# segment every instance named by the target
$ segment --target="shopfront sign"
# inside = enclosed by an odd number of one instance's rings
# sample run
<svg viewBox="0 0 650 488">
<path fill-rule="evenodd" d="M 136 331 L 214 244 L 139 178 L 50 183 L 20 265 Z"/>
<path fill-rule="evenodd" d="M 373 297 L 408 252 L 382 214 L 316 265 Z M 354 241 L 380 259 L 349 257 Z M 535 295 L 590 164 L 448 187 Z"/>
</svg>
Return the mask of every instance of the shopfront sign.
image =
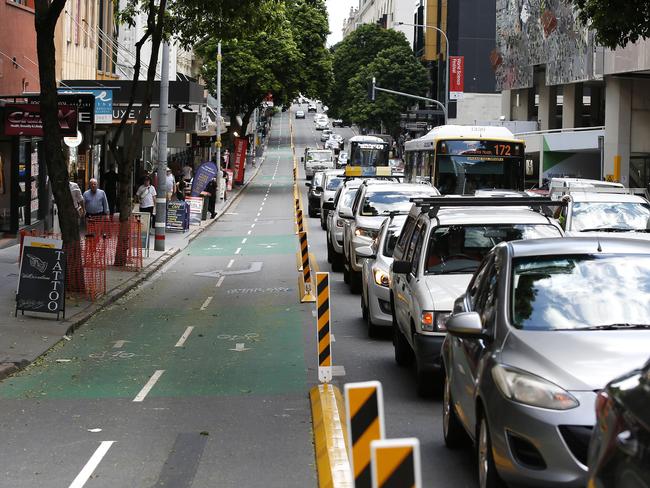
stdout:
<svg viewBox="0 0 650 488">
<path fill-rule="evenodd" d="M 114 103 L 112 111 L 112 121 L 113 125 L 119 125 L 124 115 L 128 113 L 127 118 L 127 124 L 135 124 L 139 115 L 141 110 L 141 106 L 133 106 L 127 113 L 128 105 L 115 105 Z M 145 125 L 151 125 L 151 111 L 148 111 L 145 117 Z"/>
<path fill-rule="evenodd" d="M 94 124 L 112 124 L 113 120 L 113 91 L 110 89 L 81 89 L 77 90 L 73 89 L 60 89 L 57 91 L 61 94 L 92 94 L 94 97 Z"/>
<path fill-rule="evenodd" d="M 5 109 L 4 135 L 17 135 L 42 137 L 44 133 L 41 115 L 41 108 L 40 104 L 6 104 Z M 71 105 L 64 105 L 58 104 L 58 117 L 60 130 L 62 136 L 73 137 L 77 136 L 78 120 L 78 115 L 77 108 Z"/>
<path fill-rule="evenodd" d="M 190 208 L 189 204 L 184 201 L 169 201 L 167 204 L 167 213 L 166 230 L 171 231 L 178 231 L 182 232 L 189 229 Z"/>
<path fill-rule="evenodd" d="M 18 291 L 16 295 L 16 315 L 19 310 L 23 312 L 27 311 L 56 314 L 58 319 L 61 313 L 65 319 L 65 252 L 59 249 L 48 247 L 25 246 L 23 250 L 20 269 Z"/>
<path fill-rule="evenodd" d="M 464 92 L 464 56 L 450 56 L 449 59 L 450 79 L 449 88 L 450 92 L 448 97 L 452 100 L 459 100 L 463 98 Z"/>
<path fill-rule="evenodd" d="M 245 166 L 248 142 L 248 139 L 239 137 L 235 141 L 234 164 L 234 182 L 239 185 L 243 184 L 244 180 Z"/>
</svg>

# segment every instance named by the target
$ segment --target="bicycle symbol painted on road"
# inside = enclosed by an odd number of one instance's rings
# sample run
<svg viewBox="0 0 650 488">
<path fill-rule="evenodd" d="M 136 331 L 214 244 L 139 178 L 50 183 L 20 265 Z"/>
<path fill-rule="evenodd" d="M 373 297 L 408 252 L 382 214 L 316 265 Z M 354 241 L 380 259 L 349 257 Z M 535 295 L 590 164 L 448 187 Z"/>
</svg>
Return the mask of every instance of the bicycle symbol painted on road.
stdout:
<svg viewBox="0 0 650 488">
<path fill-rule="evenodd" d="M 259 338 L 259 334 L 255 333 L 247 333 L 243 335 L 228 335 L 224 334 L 216 336 L 220 340 L 231 341 L 235 341 L 239 340 L 248 341 L 255 341 Z"/>
<path fill-rule="evenodd" d="M 92 353 L 88 356 L 93 359 L 106 359 L 104 358 L 111 359 L 128 359 L 132 358 L 136 356 L 136 354 L 122 351 L 111 352 L 107 351 L 104 351 L 100 353 Z"/>
</svg>

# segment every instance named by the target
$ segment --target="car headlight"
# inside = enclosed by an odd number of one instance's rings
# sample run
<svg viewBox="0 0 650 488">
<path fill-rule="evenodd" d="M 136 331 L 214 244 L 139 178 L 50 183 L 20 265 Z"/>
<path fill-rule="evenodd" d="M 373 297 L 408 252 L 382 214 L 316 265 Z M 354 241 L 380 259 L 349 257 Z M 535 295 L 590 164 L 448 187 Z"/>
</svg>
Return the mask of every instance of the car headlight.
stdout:
<svg viewBox="0 0 650 488">
<path fill-rule="evenodd" d="M 377 268 L 375 268 L 373 272 L 374 280 L 377 285 L 385 287 L 389 287 L 390 283 L 389 274 L 384 271 L 384 270 Z"/>
<path fill-rule="evenodd" d="M 355 231 L 355 235 L 359 237 L 364 237 L 375 240 L 374 239 L 378 236 L 378 231 L 373 229 L 369 229 L 358 227 Z"/>
<path fill-rule="evenodd" d="M 428 332 L 442 332 L 446 331 L 446 322 L 451 314 L 450 312 L 444 312 L 422 311 L 421 322 L 422 330 Z"/>
<path fill-rule="evenodd" d="M 502 365 L 497 365 L 492 368 L 492 376 L 502 394 L 507 398 L 516 402 L 541 408 L 556 410 L 568 410 L 579 406 L 578 400 L 568 392 L 560 387 L 540 377 L 518 369 Z"/>
<path fill-rule="evenodd" d="M 336 226 L 340 228 L 343 228 L 344 226 L 344 221 L 341 219 L 337 219 L 336 222 Z"/>
</svg>

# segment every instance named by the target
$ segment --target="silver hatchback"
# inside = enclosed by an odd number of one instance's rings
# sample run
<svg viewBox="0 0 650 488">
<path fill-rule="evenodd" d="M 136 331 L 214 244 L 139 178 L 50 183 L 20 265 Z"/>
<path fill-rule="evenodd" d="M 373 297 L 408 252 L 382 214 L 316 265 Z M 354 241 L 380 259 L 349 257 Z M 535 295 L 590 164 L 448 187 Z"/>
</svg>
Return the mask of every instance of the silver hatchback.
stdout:
<svg viewBox="0 0 650 488">
<path fill-rule="evenodd" d="M 484 488 L 500 486 L 503 482 L 531 486 L 584 486 L 589 441 L 594 424 L 596 395 L 610 380 L 644 364 L 650 351 L 650 242 L 619 238 L 571 238 L 522 241 L 498 244 L 486 257 L 463 295 L 456 301 L 453 314 L 447 322 L 448 334 L 443 344 L 445 379 L 443 406 L 443 432 L 446 444 L 454 448 L 469 436 L 476 444 L 480 487 Z"/>
</svg>

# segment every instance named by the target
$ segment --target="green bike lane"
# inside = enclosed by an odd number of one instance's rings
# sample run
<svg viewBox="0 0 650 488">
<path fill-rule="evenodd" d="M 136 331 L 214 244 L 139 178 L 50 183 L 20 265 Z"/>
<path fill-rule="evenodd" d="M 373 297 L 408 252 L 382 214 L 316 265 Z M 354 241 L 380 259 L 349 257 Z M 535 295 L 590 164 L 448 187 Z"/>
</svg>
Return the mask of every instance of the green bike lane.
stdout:
<svg viewBox="0 0 650 488">
<path fill-rule="evenodd" d="M 182 486 L 289 486 L 309 486 L 315 483 L 307 393 L 309 373 L 305 353 L 310 338 L 311 313 L 297 301 L 295 261 L 297 242 L 293 233 L 290 148 L 279 132 L 289 133 L 285 125 L 274 129 L 263 168 L 231 210 L 192 243 L 155 279 L 95 316 L 68 341 L 63 342 L 30 367 L 0 384 L 0 408 L 28 416 L 38 432 L 12 424 L 11 416 L 0 428 L 7 431 L 16 449 L 23 445 L 33 456 L 24 460 L 29 463 L 44 461 L 61 487 L 74 471 L 81 468 L 104 434 L 80 434 L 83 426 L 100 425 L 116 446 L 112 446 L 86 486 L 159 486 L 156 481 L 169 481 L 165 466 L 178 464 L 176 471 L 189 471 Z M 7 480 L 14 480 L 14 486 L 41 486 L 33 474 L 25 478 L 25 465 L 7 470 Z M 173 457 L 184 435 L 196 435 L 190 443 L 198 453 L 179 460 Z M 75 446 L 51 457 L 40 443 Z M 44 428 L 42 415 L 50 411 L 58 426 Z M 132 401 L 156 378 L 139 402 Z M 5 459 L 21 463 L 15 451 Z M 7 447 L 0 446 L 0 455 L 7 454 Z M 252 467 L 250 456 L 259 460 Z"/>
</svg>

